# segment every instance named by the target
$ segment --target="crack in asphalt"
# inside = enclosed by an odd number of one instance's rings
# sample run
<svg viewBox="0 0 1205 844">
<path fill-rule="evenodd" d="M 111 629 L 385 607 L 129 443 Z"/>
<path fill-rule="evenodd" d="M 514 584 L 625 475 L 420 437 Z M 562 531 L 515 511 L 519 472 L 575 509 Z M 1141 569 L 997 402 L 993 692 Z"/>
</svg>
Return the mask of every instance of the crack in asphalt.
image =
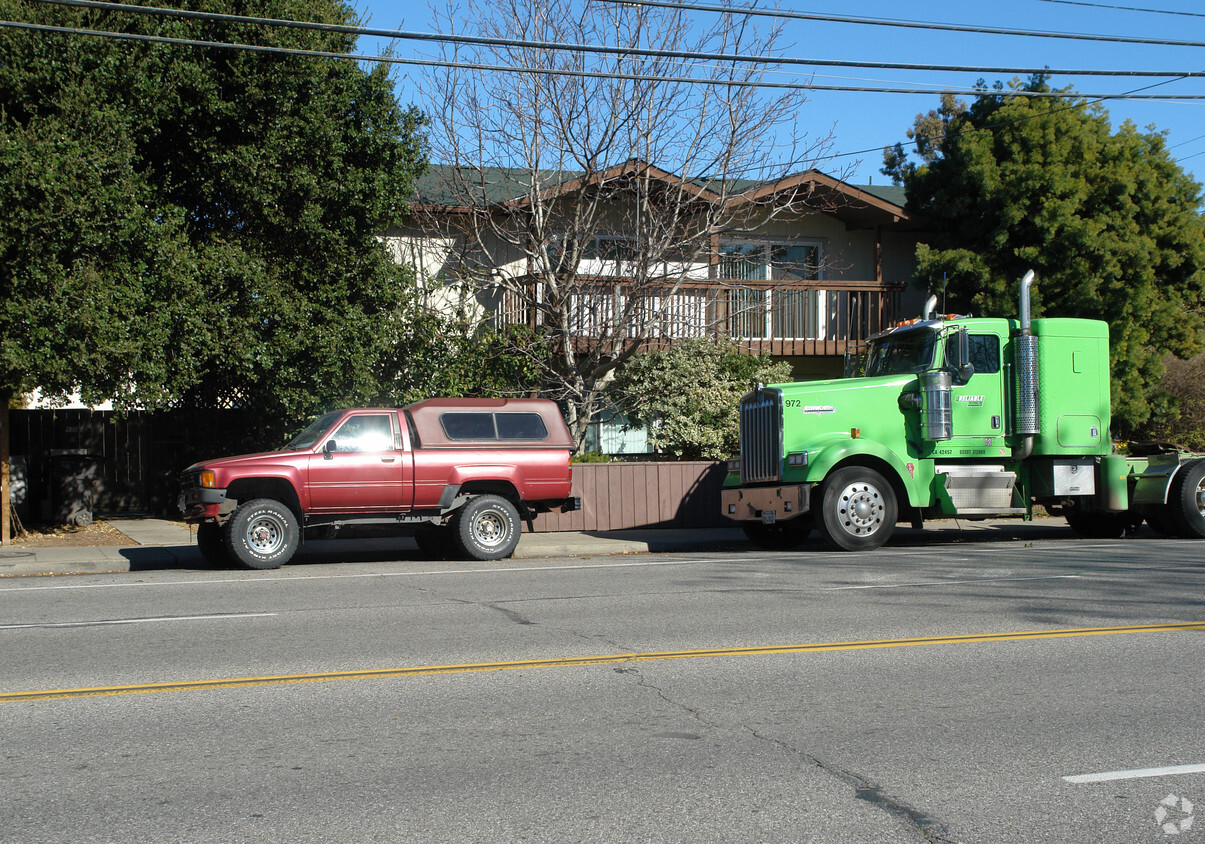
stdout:
<svg viewBox="0 0 1205 844">
<path fill-rule="evenodd" d="M 855 799 L 866 801 L 877 808 L 903 820 L 918 831 L 925 841 L 935 844 L 956 844 L 942 823 L 928 814 L 884 793 L 881 786 L 872 782 L 865 776 L 828 763 L 780 739 L 762 734 L 746 724 L 738 723 L 737 727 L 746 731 L 759 741 L 770 743 L 789 752 L 829 775 L 853 788 Z M 635 675 L 638 687 L 655 692 L 659 698 L 669 705 L 676 707 L 704 726 L 715 728 L 721 726 L 718 722 L 709 721 L 700 711 L 667 695 L 660 687 L 653 683 L 636 667 L 625 667 L 621 664 L 614 669 L 617 674 Z"/>
</svg>

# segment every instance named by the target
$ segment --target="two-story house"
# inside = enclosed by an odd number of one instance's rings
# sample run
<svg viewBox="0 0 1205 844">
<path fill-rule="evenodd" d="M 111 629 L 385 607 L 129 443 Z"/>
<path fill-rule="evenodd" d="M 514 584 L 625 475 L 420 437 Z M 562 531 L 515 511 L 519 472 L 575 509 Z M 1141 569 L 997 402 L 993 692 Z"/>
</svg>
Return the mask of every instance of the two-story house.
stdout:
<svg viewBox="0 0 1205 844">
<path fill-rule="evenodd" d="M 466 306 L 497 325 L 522 324 L 538 327 L 552 320 L 567 329 L 583 356 L 600 349 L 610 356 L 699 336 L 730 340 L 752 353 L 766 352 L 790 362 L 796 379 L 840 376 L 850 356 L 860 353 L 868 337 L 902 317 L 917 314 L 927 293 L 912 284 L 915 247 L 925 237 L 922 227 L 905 211 L 902 187 L 852 185 L 812 169 L 774 182 L 686 180 L 636 160 L 593 174 L 433 166 L 420 182 L 412 216 L 386 232 L 385 240 L 397 260 L 413 265 L 431 300 L 444 307 Z"/>
</svg>

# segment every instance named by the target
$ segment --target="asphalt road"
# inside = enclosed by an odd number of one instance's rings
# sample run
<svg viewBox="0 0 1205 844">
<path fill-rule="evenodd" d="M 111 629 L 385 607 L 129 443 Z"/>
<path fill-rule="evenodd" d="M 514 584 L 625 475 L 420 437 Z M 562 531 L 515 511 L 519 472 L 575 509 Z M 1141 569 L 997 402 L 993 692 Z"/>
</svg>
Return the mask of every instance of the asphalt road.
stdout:
<svg viewBox="0 0 1205 844">
<path fill-rule="evenodd" d="M 298 565 L 274 572 L 182 571 L 0 580 L 0 841 L 403 841 L 1062 842 L 1205 842 L 1205 548 L 1202 543 L 1154 539 L 1068 540 L 891 546 L 869 555 L 748 552 L 524 560 L 498 564 L 390 562 Z"/>
</svg>

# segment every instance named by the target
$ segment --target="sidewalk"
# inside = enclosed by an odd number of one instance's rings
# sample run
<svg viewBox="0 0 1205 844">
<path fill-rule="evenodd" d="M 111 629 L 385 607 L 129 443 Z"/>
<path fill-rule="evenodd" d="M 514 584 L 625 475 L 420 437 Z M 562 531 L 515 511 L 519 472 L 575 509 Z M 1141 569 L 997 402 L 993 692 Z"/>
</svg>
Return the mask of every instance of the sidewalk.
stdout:
<svg viewBox="0 0 1205 844">
<path fill-rule="evenodd" d="M 104 520 L 131 540 L 130 545 L 41 548 L 16 545 L 0 546 L 0 577 L 188 569 L 207 570 L 212 568 L 202 557 L 195 544 L 195 533 L 177 523 L 148 517 L 117 517 Z M 593 532 L 524 533 L 513 557 L 522 558 L 752 549 L 739 528 L 706 529 L 654 529 Z M 953 520 L 927 522 L 923 533 L 900 524 L 891 543 L 899 545 L 940 544 L 959 541 L 1070 539 L 1074 536 L 1060 517 L 1025 522 L 1020 520 L 957 521 Z M 316 540 L 304 543 L 294 562 L 356 562 L 418 559 L 416 543 L 407 537 Z"/>
</svg>

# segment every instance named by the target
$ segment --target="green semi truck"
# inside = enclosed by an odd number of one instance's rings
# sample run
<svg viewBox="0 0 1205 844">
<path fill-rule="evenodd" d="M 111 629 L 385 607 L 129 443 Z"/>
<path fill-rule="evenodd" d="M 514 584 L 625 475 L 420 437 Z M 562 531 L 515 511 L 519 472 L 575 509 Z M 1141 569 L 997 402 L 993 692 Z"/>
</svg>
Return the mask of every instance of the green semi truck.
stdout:
<svg viewBox="0 0 1205 844">
<path fill-rule="evenodd" d="M 1162 443 L 1130 448 L 1128 455 L 1116 453 L 1110 434 L 1109 336 L 1105 322 L 1067 318 L 1030 318 L 1031 270 L 1021 283 L 1018 319 L 933 316 L 936 298 L 929 298 L 923 317 L 882 332 L 869 339 L 864 377 L 760 386 L 740 400 L 740 459 L 731 461 L 722 492 L 722 511 L 762 547 L 785 548 L 799 544 L 815 529 L 830 547 L 850 551 L 876 549 L 889 539 L 899 521 L 922 527 L 924 519 L 1032 518 L 1036 505 L 1065 518 L 1074 531 L 1089 537 L 1119 537 L 1146 521 L 1157 533 L 1205 539 L 1205 458 Z"/>
</svg>

